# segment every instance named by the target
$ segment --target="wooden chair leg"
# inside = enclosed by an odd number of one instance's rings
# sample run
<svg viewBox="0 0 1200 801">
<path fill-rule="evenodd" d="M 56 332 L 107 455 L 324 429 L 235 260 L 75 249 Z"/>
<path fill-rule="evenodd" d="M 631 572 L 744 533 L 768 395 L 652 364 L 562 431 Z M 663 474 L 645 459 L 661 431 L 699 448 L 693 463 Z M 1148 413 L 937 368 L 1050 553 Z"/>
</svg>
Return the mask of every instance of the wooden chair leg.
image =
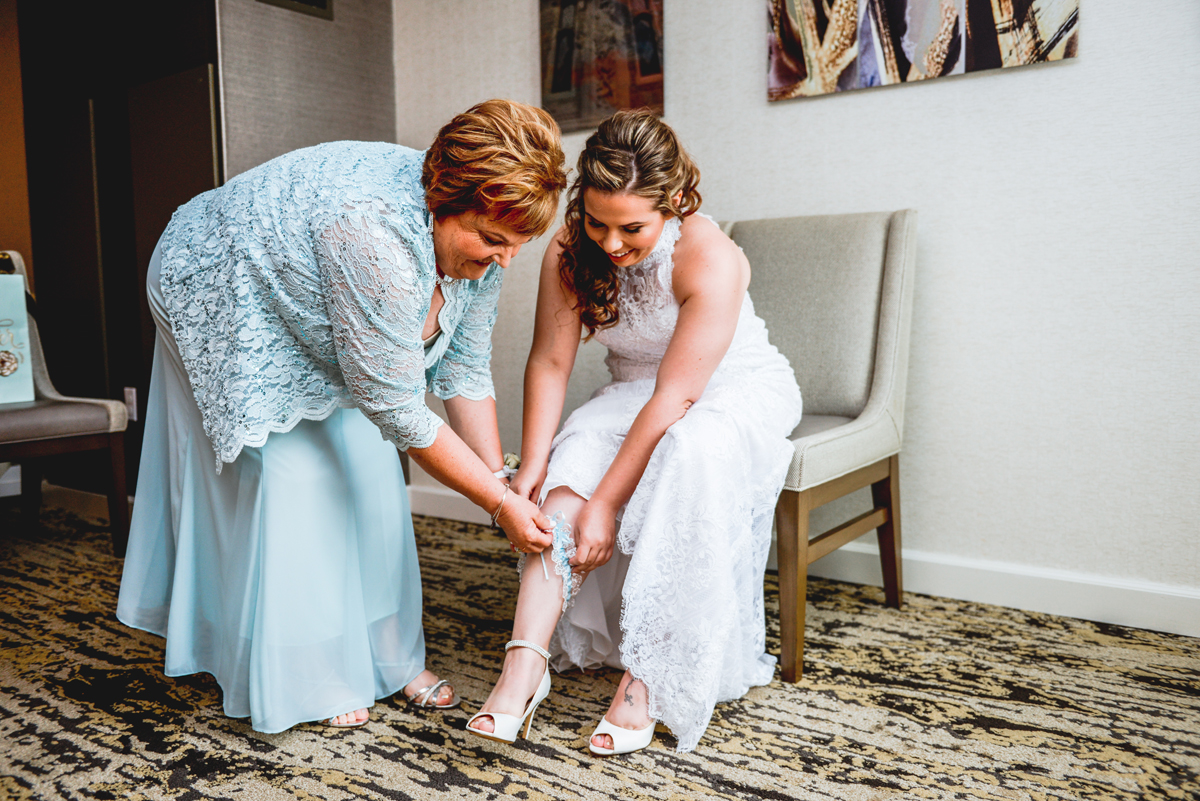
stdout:
<svg viewBox="0 0 1200 801">
<path fill-rule="evenodd" d="M 884 508 L 888 510 L 887 521 L 877 529 L 877 533 L 886 603 L 889 607 L 901 608 L 903 590 L 901 552 L 901 526 L 899 472 L 899 454 L 890 457 L 888 475 L 885 479 L 872 484 L 872 495 L 876 508 Z"/>
<path fill-rule="evenodd" d="M 42 486 L 43 472 L 41 463 L 35 459 L 28 459 L 21 462 L 21 505 L 23 521 L 28 531 L 34 532 L 37 528 L 42 502 Z"/>
<path fill-rule="evenodd" d="M 124 557 L 128 540 L 130 515 L 126 483 L 125 460 L 123 441 L 123 431 L 109 434 L 109 449 L 111 461 L 111 475 L 110 490 L 108 495 L 109 521 L 114 555 L 120 558 Z"/>
<path fill-rule="evenodd" d="M 779 572 L 780 604 L 781 664 L 782 679 L 786 682 L 796 682 L 802 677 L 807 578 L 809 526 L 809 494 L 784 490 L 776 506 L 777 553 Z"/>
</svg>

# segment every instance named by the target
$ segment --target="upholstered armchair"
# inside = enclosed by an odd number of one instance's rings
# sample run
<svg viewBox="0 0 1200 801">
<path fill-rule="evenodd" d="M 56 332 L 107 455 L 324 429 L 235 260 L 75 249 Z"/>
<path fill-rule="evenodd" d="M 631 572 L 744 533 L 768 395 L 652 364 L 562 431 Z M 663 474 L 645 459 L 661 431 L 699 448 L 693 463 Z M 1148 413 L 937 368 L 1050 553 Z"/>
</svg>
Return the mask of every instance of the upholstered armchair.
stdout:
<svg viewBox="0 0 1200 801">
<path fill-rule="evenodd" d="M 31 525 L 36 523 L 41 501 L 41 460 L 54 455 L 77 451 L 107 449 L 110 455 L 111 477 L 108 499 L 110 524 L 114 554 L 124 556 L 129 531 L 129 509 L 125 475 L 123 438 L 127 423 L 127 412 L 123 403 L 115 400 L 68 397 L 58 392 L 49 377 L 35 319 L 32 313 L 28 319 L 35 396 L 34 401 L 0 404 L 0 462 L 17 462 L 22 464 L 22 514 Z M 13 251 L 5 251 L 18 274 L 27 275 L 21 255 Z"/>
<path fill-rule="evenodd" d="M 861 535 L 877 530 L 886 603 L 899 609 L 902 595 L 899 459 L 902 444 L 916 238 L 916 211 L 906 211 L 729 222 L 724 227 L 745 252 L 752 267 L 751 294 L 758 312 L 765 320 L 772 342 L 788 357 L 796 373 L 803 397 L 803 418 L 792 436 L 795 452 L 776 511 L 780 595 L 781 663 L 783 680 L 793 682 L 802 675 L 807 566 Z M 870 485 L 874 507 L 844 524 L 809 538 L 809 511 Z"/>
</svg>

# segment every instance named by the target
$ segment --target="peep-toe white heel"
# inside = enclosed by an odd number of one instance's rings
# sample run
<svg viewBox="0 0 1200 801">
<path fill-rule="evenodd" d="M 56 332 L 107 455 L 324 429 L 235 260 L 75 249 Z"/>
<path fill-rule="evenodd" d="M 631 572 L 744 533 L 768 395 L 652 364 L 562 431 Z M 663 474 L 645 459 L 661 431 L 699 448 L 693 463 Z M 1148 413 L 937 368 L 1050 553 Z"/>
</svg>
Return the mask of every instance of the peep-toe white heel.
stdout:
<svg viewBox="0 0 1200 801">
<path fill-rule="evenodd" d="M 546 668 L 538 687 L 533 696 L 529 701 L 524 712 L 520 717 L 496 712 L 480 712 L 472 716 L 465 726 L 467 731 L 484 738 L 512 744 L 516 738 L 522 724 L 526 725 L 523 737 L 528 738 L 533 716 L 540 703 L 545 700 L 549 693 L 551 685 L 551 678 L 548 663 L 550 656 L 549 652 L 534 643 L 521 640 L 513 640 L 506 644 L 505 651 L 518 647 L 530 648 L 540 654 L 547 662 Z M 475 728 L 472 724 L 480 717 L 491 717 L 494 731 L 490 732 Z"/>
<path fill-rule="evenodd" d="M 649 745 L 653 738 L 656 723 L 653 719 L 645 728 L 637 730 L 625 729 L 609 722 L 606 717 L 602 718 L 589 739 L 589 750 L 594 754 L 601 756 L 609 756 L 628 753 L 643 749 Z M 612 749 L 598 747 L 590 742 L 598 735 L 607 735 L 611 737 L 613 745 Z"/>
</svg>

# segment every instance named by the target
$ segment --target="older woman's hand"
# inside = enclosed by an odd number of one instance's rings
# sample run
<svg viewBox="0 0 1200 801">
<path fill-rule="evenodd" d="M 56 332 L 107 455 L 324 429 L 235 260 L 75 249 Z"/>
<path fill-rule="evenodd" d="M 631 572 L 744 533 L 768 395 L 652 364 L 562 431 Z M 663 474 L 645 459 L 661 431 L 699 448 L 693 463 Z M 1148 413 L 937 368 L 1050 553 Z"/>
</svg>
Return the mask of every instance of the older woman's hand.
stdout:
<svg viewBox="0 0 1200 801">
<path fill-rule="evenodd" d="M 498 523 L 515 549 L 527 553 L 538 553 L 550 546 L 553 539 L 552 533 L 553 523 L 535 504 L 510 489 L 509 493 L 497 518 Z"/>
</svg>

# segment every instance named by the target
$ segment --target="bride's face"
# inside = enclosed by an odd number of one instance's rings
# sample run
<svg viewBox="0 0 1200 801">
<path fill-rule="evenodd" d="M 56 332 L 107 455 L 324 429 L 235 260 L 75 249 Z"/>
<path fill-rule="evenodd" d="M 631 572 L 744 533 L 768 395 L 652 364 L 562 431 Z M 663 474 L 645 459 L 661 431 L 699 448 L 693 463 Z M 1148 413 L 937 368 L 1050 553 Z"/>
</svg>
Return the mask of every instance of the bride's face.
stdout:
<svg viewBox="0 0 1200 801">
<path fill-rule="evenodd" d="M 668 217 L 656 209 L 652 199 L 625 192 L 608 193 L 587 187 L 583 193 L 583 227 L 587 234 L 608 256 L 615 266 L 626 266 L 638 263 L 649 254 L 657 242 Z"/>
</svg>

